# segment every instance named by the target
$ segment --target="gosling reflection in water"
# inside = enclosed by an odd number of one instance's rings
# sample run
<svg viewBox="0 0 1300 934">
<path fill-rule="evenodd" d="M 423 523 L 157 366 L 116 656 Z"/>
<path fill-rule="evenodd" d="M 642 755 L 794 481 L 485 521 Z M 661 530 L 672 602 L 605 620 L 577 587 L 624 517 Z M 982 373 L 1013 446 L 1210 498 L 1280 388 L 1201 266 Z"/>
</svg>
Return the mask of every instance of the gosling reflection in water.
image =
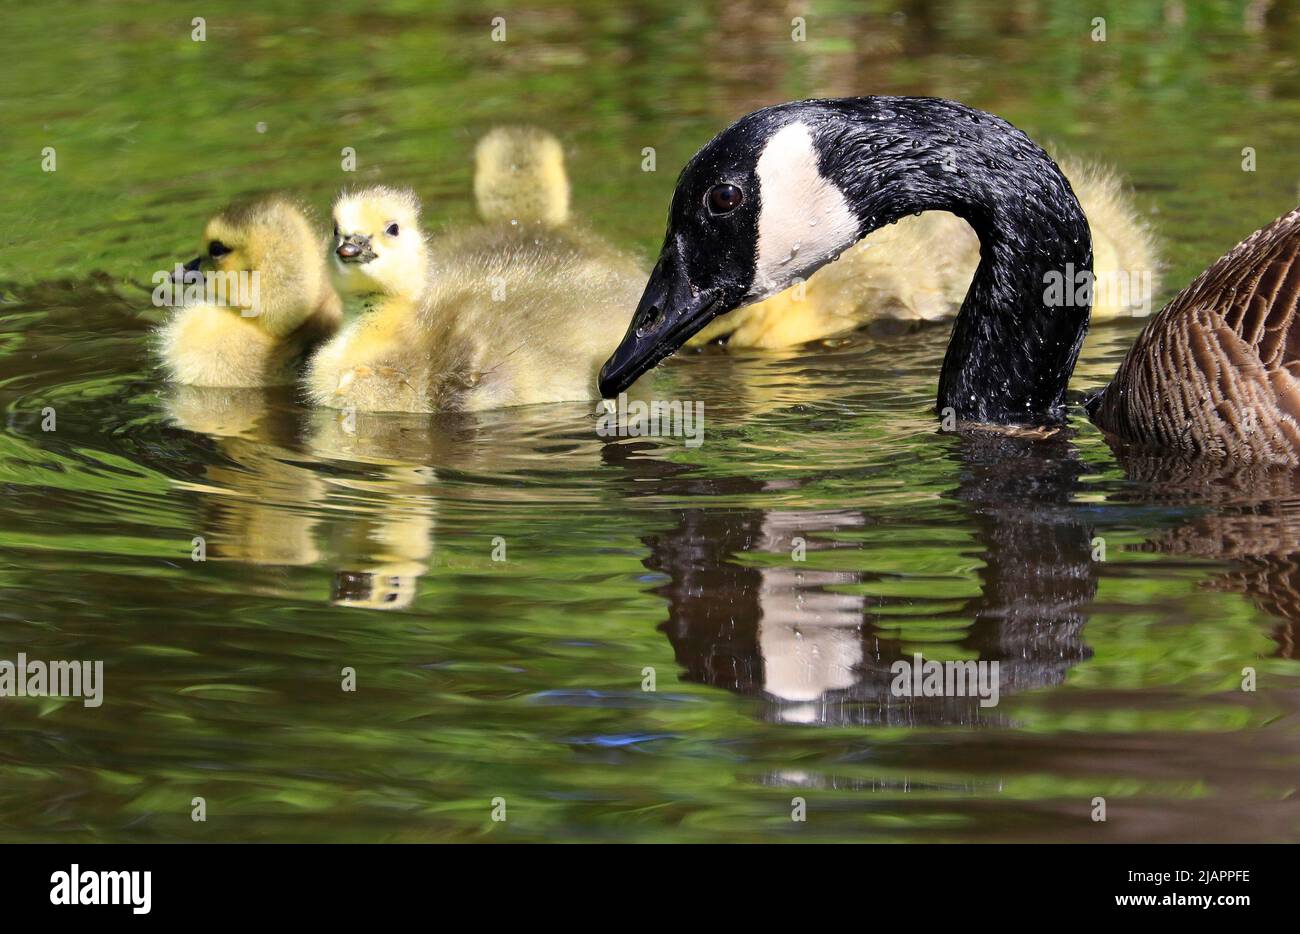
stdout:
<svg viewBox="0 0 1300 934">
<path fill-rule="evenodd" d="M 951 495 L 968 511 L 978 544 L 980 595 L 954 606 L 929 597 L 926 580 L 869 569 L 870 553 L 857 550 L 876 522 L 898 529 L 899 522 L 856 510 L 807 511 L 701 508 L 686 509 L 674 530 L 645 540 L 651 552 L 644 565 L 670 578 L 656 590 L 668 601 L 668 621 L 662 625 L 687 679 L 763 698 L 763 717 L 776 721 L 824 725 L 874 724 L 903 725 L 1004 724 L 1006 717 L 974 696 L 910 697 L 896 693 L 897 662 L 912 663 L 918 649 L 929 658 L 998 661 L 1000 695 L 1062 683 L 1069 668 L 1091 656 L 1082 636 L 1086 608 L 1097 588 L 1091 529 L 1071 500 L 1086 469 L 1067 435 L 1044 439 L 975 434 L 962 437 L 952 457 L 960 480 Z M 701 484 L 653 462 L 628 460 L 629 469 L 660 469 L 656 493 L 698 492 L 710 496 L 769 492 L 761 484 L 737 479 Z M 908 639 L 909 622 L 957 634 L 938 644 Z M 901 583 L 916 593 L 914 598 L 885 597 Z M 955 564 L 973 555 L 955 542 L 952 557 Z M 851 561 L 861 554 L 861 569 L 827 570 Z M 916 604 L 923 615 L 899 615 Z M 806 548 L 806 563 L 791 557 Z"/>
<path fill-rule="evenodd" d="M 362 506 L 358 510 L 364 517 L 350 518 L 344 525 L 342 534 L 331 540 L 331 552 L 341 566 L 353 563 L 354 567 L 340 566 L 333 576 L 330 598 L 333 605 L 387 610 L 404 609 L 412 605 L 418 593 L 419 580 L 427 572 L 434 548 L 434 511 L 431 500 L 424 500 L 413 490 L 399 494 L 401 505 Z"/>
<path fill-rule="evenodd" d="M 413 433 L 423 439 L 428 452 L 428 428 L 420 431 L 402 417 L 348 416 L 322 411 L 311 413 L 305 429 L 290 390 L 282 394 L 267 391 L 183 386 L 174 388 L 165 401 L 169 420 L 176 426 L 212 439 L 220 456 L 204 468 L 202 482 L 180 481 L 179 485 L 200 495 L 199 533 L 206 537 L 208 560 L 237 562 L 262 571 L 324 563 L 335 568 L 328 597 L 334 605 L 389 610 L 411 606 L 433 554 L 436 502 L 431 490 L 433 472 L 402 459 Z M 267 589 L 280 592 L 274 580 Z"/>
<path fill-rule="evenodd" d="M 255 577 L 268 577 L 267 592 L 284 595 L 289 582 L 308 578 L 282 574 L 284 567 L 323 566 L 332 572 L 323 593 L 309 595 L 339 606 L 384 610 L 406 610 L 417 600 L 422 580 L 437 563 L 436 545 L 440 514 L 450 505 L 444 475 L 498 473 L 512 477 L 536 470 L 541 459 L 556 472 L 574 474 L 599 464 L 600 440 L 592 433 L 565 444 L 564 449 L 539 451 L 539 440 L 560 425 L 589 426 L 594 423 L 587 403 L 469 414 L 423 415 L 355 413 L 303 408 L 292 397 L 264 391 L 175 387 L 165 402 L 172 424 L 205 436 L 215 449 L 204 461 L 201 478 L 175 481 L 200 497 L 196 532 L 210 539 L 209 559 L 245 564 Z M 525 484 L 458 485 L 454 496 L 458 506 L 475 497 L 494 504 L 512 500 L 532 506 L 538 494 Z"/>
<path fill-rule="evenodd" d="M 187 431 L 207 436 L 215 445 L 217 457 L 204 467 L 202 482 L 178 481 L 180 487 L 200 495 L 200 513 L 197 533 L 206 539 L 207 560 L 226 560 L 264 568 L 305 566 L 316 563 L 321 556 L 315 542 L 316 515 L 303 507 L 324 497 L 324 486 L 316 472 L 303 464 L 292 449 L 298 428 L 292 409 L 292 391 L 185 386 L 173 387 L 163 401 L 169 422 Z"/>
<path fill-rule="evenodd" d="M 329 597 L 333 605 L 396 611 L 410 607 L 418 594 L 419 579 L 427 572 L 433 555 L 436 511 L 433 470 L 403 457 L 412 435 L 427 436 L 427 419 L 314 410 L 309 421 L 308 450 L 323 462 L 347 462 L 350 471 L 331 477 L 326 539 L 335 568 Z M 357 476 L 358 461 L 370 469 Z"/>
</svg>

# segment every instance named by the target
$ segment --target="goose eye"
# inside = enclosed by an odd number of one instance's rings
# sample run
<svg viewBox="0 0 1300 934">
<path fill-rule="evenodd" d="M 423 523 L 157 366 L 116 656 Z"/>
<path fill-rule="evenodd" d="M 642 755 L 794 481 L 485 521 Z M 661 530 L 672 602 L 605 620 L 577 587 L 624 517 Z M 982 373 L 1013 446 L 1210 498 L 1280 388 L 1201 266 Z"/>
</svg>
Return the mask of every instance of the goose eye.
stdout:
<svg viewBox="0 0 1300 934">
<path fill-rule="evenodd" d="M 397 236 L 399 232 L 399 228 L 396 223 L 392 223 L 385 229 L 385 233 L 389 236 Z"/>
<path fill-rule="evenodd" d="M 723 183 L 715 186 L 708 191 L 706 198 L 706 203 L 711 213 L 718 215 L 730 213 L 740 206 L 744 199 L 744 195 L 740 188 L 734 185 Z"/>
<path fill-rule="evenodd" d="M 218 258 L 231 252 L 230 248 L 220 241 L 215 240 L 210 242 L 208 249 L 210 257 L 214 258 Z"/>
</svg>

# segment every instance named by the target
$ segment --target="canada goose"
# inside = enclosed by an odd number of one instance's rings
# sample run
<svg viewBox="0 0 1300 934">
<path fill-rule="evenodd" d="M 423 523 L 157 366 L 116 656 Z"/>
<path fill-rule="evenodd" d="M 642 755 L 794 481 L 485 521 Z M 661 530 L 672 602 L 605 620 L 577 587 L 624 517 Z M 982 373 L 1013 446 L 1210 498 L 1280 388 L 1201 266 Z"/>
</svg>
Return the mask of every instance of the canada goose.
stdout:
<svg viewBox="0 0 1300 934">
<path fill-rule="evenodd" d="M 205 301 L 181 307 L 159 330 L 159 345 L 164 370 L 173 383 L 212 387 L 253 387 L 288 384 L 295 380 L 295 364 L 308 349 L 335 332 L 341 319 L 340 303 L 331 286 L 321 252 L 322 241 L 299 208 L 285 200 L 275 197 L 231 206 L 209 220 L 203 235 L 204 254 L 184 266 L 186 283 L 203 291 L 203 280 L 222 287 L 222 305 Z"/>
<path fill-rule="evenodd" d="M 380 188 L 345 195 L 335 207 L 340 267 L 348 272 L 339 285 L 345 293 L 366 296 L 363 312 L 313 358 L 307 380 L 309 395 L 319 405 L 363 411 L 473 411 L 534 403 L 595 399 L 597 373 L 634 309 L 644 275 L 632 261 L 587 234 L 569 230 L 548 230 L 535 225 L 489 224 L 449 234 L 426 246 L 418 224 L 418 204 L 413 195 Z M 380 275 L 369 269 L 393 251 L 402 251 Z"/>
<path fill-rule="evenodd" d="M 982 258 L 956 321 L 940 376 L 936 411 L 959 422 L 1004 426 L 1052 424 L 1063 419 L 1065 393 L 1088 323 L 1087 281 L 1094 259 L 1087 221 L 1061 170 L 1025 134 L 998 117 L 943 99 L 869 97 L 789 103 L 754 112 L 735 123 L 699 151 L 682 173 L 672 204 L 666 242 L 623 341 L 601 371 L 601 391 L 607 397 L 620 392 L 719 314 L 774 294 L 833 259 L 870 231 L 917 211 L 945 210 L 967 219 L 980 238 Z M 1145 329 L 1108 386 L 1086 403 L 1089 414 L 1111 441 L 1179 452 L 1300 463 L 1300 342 L 1289 339 L 1300 296 L 1296 259 L 1300 251 L 1300 211 L 1293 211 L 1240 243 L 1170 301 Z"/>
<path fill-rule="evenodd" d="M 875 319 L 934 320 L 957 314 L 979 262 L 979 239 L 969 224 L 951 213 L 932 212 L 900 218 L 896 223 L 874 231 L 811 276 L 806 283 L 715 318 L 687 343 L 693 347 L 724 339 L 728 349 L 778 349 L 835 336 Z M 1097 287 L 1092 308 L 1092 320 L 1150 313 L 1150 299 L 1159 287 L 1160 265 L 1150 226 L 1139 216 L 1115 173 L 1074 159 L 1062 159 L 1060 165 L 1085 212 L 1092 232 Z"/>
</svg>

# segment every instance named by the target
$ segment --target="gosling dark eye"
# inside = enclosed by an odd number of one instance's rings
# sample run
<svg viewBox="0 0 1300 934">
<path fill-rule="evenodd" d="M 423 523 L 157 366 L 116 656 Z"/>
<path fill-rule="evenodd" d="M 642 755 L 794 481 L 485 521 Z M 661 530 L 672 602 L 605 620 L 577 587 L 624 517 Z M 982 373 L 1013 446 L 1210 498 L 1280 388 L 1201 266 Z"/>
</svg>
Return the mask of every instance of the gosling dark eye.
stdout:
<svg viewBox="0 0 1300 934">
<path fill-rule="evenodd" d="M 706 204 L 711 213 L 715 215 L 721 215 L 730 213 L 740 206 L 744 199 L 744 195 L 740 188 L 734 185 L 725 183 L 717 185 L 710 189 L 706 196 Z"/>
<path fill-rule="evenodd" d="M 339 234 L 339 229 L 336 223 L 333 228 L 333 236 L 338 238 Z"/>
<path fill-rule="evenodd" d="M 385 233 L 389 236 L 397 236 L 399 232 L 398 224 L 392 223 L 385 229 Z"/>
<path fill-rule="evenodd" d="M 210 242 L 208 249 L 210 257 L 214 258 L 218 258 L 231 252 L 230 248 L 220 241 L 215 240 Z"/>
</svg>

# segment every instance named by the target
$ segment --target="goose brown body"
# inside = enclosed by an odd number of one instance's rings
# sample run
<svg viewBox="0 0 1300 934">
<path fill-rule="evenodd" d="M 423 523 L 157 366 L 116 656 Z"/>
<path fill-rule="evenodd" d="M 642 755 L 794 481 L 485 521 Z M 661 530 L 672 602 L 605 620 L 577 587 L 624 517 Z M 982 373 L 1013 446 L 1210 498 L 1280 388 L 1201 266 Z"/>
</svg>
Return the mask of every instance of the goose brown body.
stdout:
<svg viewBox="0 0 1300 934">
<path fill-rule="evenodd" d="M 1300 265 L 1300 212 L 1298 208 L 1251 235 L 1214 263 L 1168 303 L 1148 325 L 1124 359 L 1111 383 L 1087 405 L 1092 420 L 1114 441 L 1188 455 L 1228 457 L 1239 461 L 1300 464 Z"/>
</svg>

